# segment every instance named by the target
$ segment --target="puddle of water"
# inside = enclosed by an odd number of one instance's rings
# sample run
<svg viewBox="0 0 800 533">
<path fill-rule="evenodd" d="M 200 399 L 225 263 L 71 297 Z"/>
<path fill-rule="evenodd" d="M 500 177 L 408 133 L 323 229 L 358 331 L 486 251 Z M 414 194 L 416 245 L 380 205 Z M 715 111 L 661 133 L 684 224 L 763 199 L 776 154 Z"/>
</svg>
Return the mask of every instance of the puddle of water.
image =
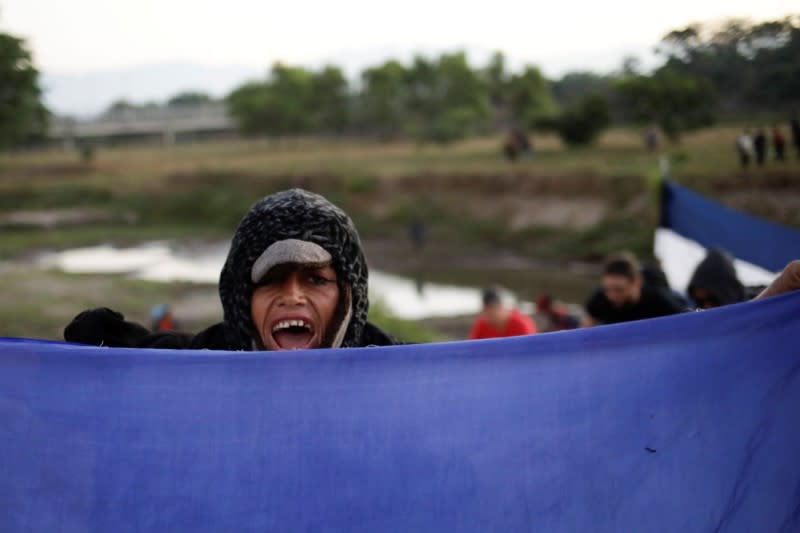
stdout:
<svg viewBox="0 0 800 533">
<path fill-rule="evenodd" d="M 396 316 L 407 319 L 421 319 L 431 317 L 452 316 L 478 313 L 481 308 L 481 294 L 480 289 L 432 283 L 421 284 L 414 280 L 374 270 L 370 272 L 369 287 L 371 300 L 379 300 Z"/>
<path fill-rule="evenodd" d="M 216 284 L 228 250 L 227 245 L 214 245 L 194 247 L 175 247 L 166 242 L 151 242 L 128 248 L 118 248 L 108 245 L 81 248 L 43 255 L 38 262 L 42 268 L 56 268 L 70 273 L 125 274 L 138 279 L 161 282 L 185 281 L 199 283 Z M 370 300 L 381 301 L 391 313 L 400 318 L 410 319 L 475 314 L 481 309 L 480 289 L 472 287 L 435 283 L 420 283 L 412 279 L 371 269 L 369 282 Z"/>
<path fill-rule="evenodd" d="M 42 255 L 39 260 L 39 265 L 46 268 L 56 268 L 69 273 L 127 274 L 138 279 L 163 282 L 183 281 L 216 284 L 227 253 L 227 247 L 218 245 L 196 248 L 191 251 L 171 247 L 168 243 L 156 241 L 129 248 L 118 248 L 108 245 L 80 248 Z"/>
</svg>

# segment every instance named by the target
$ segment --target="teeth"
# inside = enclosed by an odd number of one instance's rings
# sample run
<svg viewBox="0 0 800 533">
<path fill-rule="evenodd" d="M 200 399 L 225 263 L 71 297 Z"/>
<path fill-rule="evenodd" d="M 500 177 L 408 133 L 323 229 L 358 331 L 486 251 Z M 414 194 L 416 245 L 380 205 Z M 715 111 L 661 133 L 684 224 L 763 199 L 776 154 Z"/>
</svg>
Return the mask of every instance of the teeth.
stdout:
<svg viewBox="0 0 800 533">
<path fill-rule="evenodd" d="M 292 327 L 302 327 L 310 329 L 310 325 L 303 320 L 299 319 L 294 319 L 290 320 L 284 320 L 278 323 L 273 327 L 272 331 L 275 332 L 282 329 L 286 329 Z"/>
</svg>

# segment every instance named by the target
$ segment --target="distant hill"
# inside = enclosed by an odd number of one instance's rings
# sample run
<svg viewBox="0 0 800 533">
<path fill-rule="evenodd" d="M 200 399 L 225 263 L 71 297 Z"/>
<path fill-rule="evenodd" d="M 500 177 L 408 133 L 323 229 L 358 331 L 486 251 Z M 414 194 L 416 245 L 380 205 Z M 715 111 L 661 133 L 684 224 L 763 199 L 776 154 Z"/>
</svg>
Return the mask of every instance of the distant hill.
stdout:
<svg viewBox="0 0 800 533">
<path fill-rule="evenodd" d="M 154 64 L 74 74 L 44 72 L 42 77 L 46 106 L 57 114 L 87 117 L 103 112 L 112 102 L 122 99 L 138 104 L 154 101 L 162 102 L 180 92 L 191 90 L 205 92 L 215 97 L 222 97 L 247 80 L 264 79 L 272 65 L 266 60 L 262 68 L 247 66 L 212 66 L 188 63 L 176 63 Z M 431 49 L 404 50 L 398 47 L 376 47 L 378 48 L 341 50 L 308 65 L 299 65 L 315 69 L 327 64 L 339 66 L 351 80 L 356 80 L 364 68 L 380 64 L 390 58 L 409 63 L 414 54 L 435 55 L 440 51 Z M 470 50 L 472 57 L 479 63 L 484 62 L 490 55 L 488 50 Z"/>
<path fill-rule="evenodd" d="M 57 114 L 86 117 L 98 114 L 116 100 L 125 99 L 137 104 L 153 101 L 162 102 L 182 91 L 202 91 L 221 98 L 244 81 L 266 77 L 271 65 L 267 59 L 263 67 L 238 65 L 226 66 L 213 66 L 181 62 L 145 65 L 77 74 L 44 72 L 42 77 L 46 105 Z M 415 54 L 433 57 L 441 53 L 465 50 L 473 67 L 485 66 L 494 50 L 480 46 L 463 44 L 443 48 L 418 46 L 410 48 L 391 46 L 335 50 L 328 56 L 303 66 L 314 69 L 326 64 L 338 65 L 352 81 L 356 81 L 363 69 L 380 64 L 391 58 L 409 64 Z M 625 56 L 634 55 L 640 58 L 645 67 L 652 66 L 654 57 L 648 45 L 632 44 L 613 48 L 595 47 L 590 52 L 574 53 L 558 49 L 541 51 L 536 59 L 524 61 L 513 56 L 507 57 L 509 70 L 519 70 L 526 64 L 538 65 L 548 77 L 556 78 L 571 70 L 591 70 L 605 72 L 619 66 Z"/>
<path fill-rule="evenodd" d="M 46 106 L 57 114 L 84 117 L 95 115 L 106 109 L 114 100 L 125 99 L 137 104 L 152 101 L 161 102 L 182 91 L 195 90 L 205 92 L 215 97 L 223 97 L 232 89 L 245 81 L 263 77 L 268 70 L 239 66 L 218 67 L 178 63 L 174 64 L 147 65 L 116 70 L 99 71 L 82 74 L 57 74 L 43 73 L 42 80 Z"/>
</svg>

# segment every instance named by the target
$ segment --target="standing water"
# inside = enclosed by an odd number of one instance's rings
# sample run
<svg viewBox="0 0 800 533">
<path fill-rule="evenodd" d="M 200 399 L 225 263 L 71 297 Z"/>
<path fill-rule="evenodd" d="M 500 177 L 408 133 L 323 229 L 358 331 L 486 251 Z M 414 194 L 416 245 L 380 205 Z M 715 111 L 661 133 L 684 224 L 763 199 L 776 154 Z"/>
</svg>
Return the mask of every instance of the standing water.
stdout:
<svg viewBox="0 0 800 533">
<path fill-rule="evenodd" d="M 531 312 L 532 308 L 526 301 L 533 301 L 539 292 L 548 292 L 558 299 L 581 303 L 594 285 L 592 278 L 558 270 L 522 267 L 499 268 L 472 264 L 458 268 L 429 265 L 421 270 L 415 270 L 412 277 L 371 269 L 369 281 L 370 299 L 383 304 L 389 312 L 400 318 L 417 320 L 427 318 L 472 315 L 481 310 L 480 287 L 498 283 L 516 294 L 524 311 Z M 39 258 L 39 265 L 45 268 L 55 268 L 72 273 L 123 274 L 138 279 L 160 282 L 173 282 L 178 281 L 216 285 L 228 251 L 228 243 L 184 245 L 178 242 L 153 241 L 126 248 L 103 245 L 45 254 Z"/>
<path fill-rule="evenodd" d="M 216 284 L 228 251 L 227 244 L 219 244 L 187 247 L 173 246 L 166 242 L 156 241 L 129 248 L 119 248 L 108 245 L 81 248 L 43 255 L 39 261 L 40 267 L 55 268 L 71 273 L 125 274 L 137 279 L 161 282 L 181 281 L 205 284 Z M 400 318 L 419 319 L 437 316 L 451 316 L 477 313 L 480 309 L 480 292 L 477 288 L 435 283 L 427 283 L 421 286 L 417 281 L 400 276 L 372 270 L 369 279 L 370 300 L 382 302 L 392 314 Z"/>
</svg>

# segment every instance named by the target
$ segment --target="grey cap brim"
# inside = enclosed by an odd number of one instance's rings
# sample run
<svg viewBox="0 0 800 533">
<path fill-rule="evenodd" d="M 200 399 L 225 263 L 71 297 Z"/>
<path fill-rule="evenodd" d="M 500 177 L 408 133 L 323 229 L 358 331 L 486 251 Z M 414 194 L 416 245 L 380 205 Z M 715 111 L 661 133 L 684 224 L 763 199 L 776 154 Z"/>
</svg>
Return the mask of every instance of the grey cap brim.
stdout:
<svg viewBox="0 0 800 533">
<path fill-rule="evenodd" d="M 320 267 L 329 265 L 332 259 L 332 255 L 316 243 L 294 239 L 288 239 L 274 242 L 256 260 L 251 270 L 251 279 L 253 283 L 259 283 L 272 267 L 277 265 L 290 263 L 315 267 Z"/>
</svg>

